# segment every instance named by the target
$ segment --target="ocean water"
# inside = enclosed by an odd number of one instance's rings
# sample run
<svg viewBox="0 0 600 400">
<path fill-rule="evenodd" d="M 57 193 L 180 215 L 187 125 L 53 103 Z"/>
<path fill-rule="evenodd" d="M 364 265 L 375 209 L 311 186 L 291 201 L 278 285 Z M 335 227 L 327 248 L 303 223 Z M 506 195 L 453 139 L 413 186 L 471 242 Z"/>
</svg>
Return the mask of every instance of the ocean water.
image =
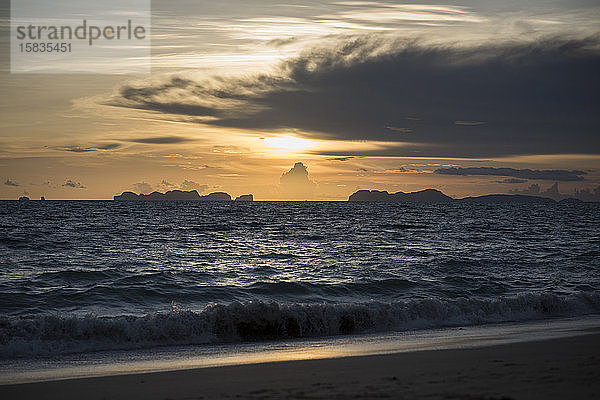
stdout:
<svg viewBox="0 0 600 400">
<path fill-rule="evenodd" d="M 587 316 L 600 313 L 600 204 L 508 205 L 347 203 L 343 202 L 39 202 L 4 202 L 0 202 L 0 360 L 36 359 L 110 350 L 145 350 L 168 346 L 201 346 L 333 337 L 337 335 L 386 333 Z"/>
</svg>

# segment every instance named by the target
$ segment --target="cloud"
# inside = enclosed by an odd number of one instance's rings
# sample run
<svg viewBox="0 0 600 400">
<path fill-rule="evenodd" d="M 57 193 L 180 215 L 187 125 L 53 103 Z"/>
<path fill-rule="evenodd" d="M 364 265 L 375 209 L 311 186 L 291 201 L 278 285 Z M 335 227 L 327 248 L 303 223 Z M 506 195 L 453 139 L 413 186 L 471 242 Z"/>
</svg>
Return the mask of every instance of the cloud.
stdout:
<svg viewBox="0 0 600 400">
<path fill-rule="evenodd" d="M 196 182 L 188 180 L 184 180 L 180 186 L 182 190 L 190 191 L 192 190 L 196 190 L 200 193 L 204 192 L 205 191 L 209 188 L 209 186 L 204 184 L 200 184 Z"/>
<path fill-rule="evenodd" d="M 54 149 L 64 151 L 78 153 L 85 153 L 89 152 L 102 151 L 113 150 L 122 146 L 118 143 L 106 143 L 108 144 L 103 144 L 91 146 L 85 146 L 75 145 L 58 147 L 54 147 Z"/>
<path fill-rule="evenodd" d="M 121 144 L 117 143 L 107 143 L 109 144 L 104 144 L 96 146 L 97 149 L 100 150 L 112 150 L 121 147 Z"/>
<path fill-rule="evenodd" d="M 280 179 L 280 187 L 285 195 L 295 198 L 308 198 L 313 194 L 316 184 L 310 179 L 307 167 L 301 162 L 296 162 L 294 166 L 288 171 L 283 174 Z"/>
<path fill-rule="evenodd" d="M 97 150 L 88 147 L 74 146 L 66 146 L 64 147 L 56 147 L 55 149 L 63 151 L 78 153 L 92 152 Z"/>
<path fill-rule="evenodd" d="M 176 187 L 176 185 L 169 182 L 165 180 L 163 180 L 160 184 L 160 186 L 167 188 L 172 188 Z"/>
<path fill-rule="evenodd" d="M 161 190 L 168 191 L 177 189 L 187 191 L 197 190 L 200 194 L 205 191 L 210 187 L 208 185 L 202 184 L 189 180 L 185 180 L 179 185 L 171 183 L 166 180 L 162 180 L 162 182 L 156 186 Z M 150 191 L 152 190 L 152 186 L 150 186 Z M 148 190 L 148 187 L 144 188 Z"/>
<path fill-rule="evenodd" d="M 178 136 L 167 136 L 165 137 L 152 137 L 144 138 L 130 139 L 125 141 L 134 143 L 149 144 L 175 144 L 189 142 L 194 140 L 189 138 Z"/>
<path fill-rule="evenodd" d="M 86 187 L 79 182 L 71 180 L 72 179 L 67 179 L 64 184 L 61 185 L 64 187 L 66 187 L 78 189 L 86 189 Z"/>
<path fill-rule="evenodd" d="M 526 189 L 518 190 L 520 189 L 515 189 L 510 191 L 510 193 L 514 194 L 533 195 L 535 196 L 540 194 L 541 190 L 540 185 L 536 184 L 532 184 Z"/>
<path fill-rule="evenodd" d="M 350 10 L 322 16 L 322 18 L 337 19 L 345 19 L 364 23 L 369 22 L 378 24 L 385 24 L 402 22 L 435 23 L 470 22 L 482 22 L 486 20 L 473 14 L 469 10 L 463 7 L 432 5 L 408 4 L 392 4 L 384 2 L 372 1 L 349 1 L 345 2 L 337 2 L 333 4 L 353 7 Z"/>
<path fill-rule="evenodd" d="M 385 128 L 391 131 L 393 131 L 403 133 L 410 133 L 414 131 L 410 128 L 400 127 L 389 126 L 386 126 Z"/>
<path fill-rule="evenodd" d="M 591 188 L 576 189 L 572 194 L 564 193 L 560 192 L 558 183 L 555 183 L 542 192 L 540 185 L 534 184 L 525 189 L 515 189 L 508 192 L 512 194 L 531 195 L 535 196 L 548 197 L 558 201 L 568 198 L 574 198 L 590 202 L 600 202 L 600 186 L 593 189 Z"/>
<path fill-rule="evenodd" d="M 153 192 L 154 191 L 153 186 L 145 182 L 140 182 L 132 185 L 133 190 L 135 193 L 142 194 L 148 194 Z"/>
<path fill-rule="evenodd" d="M 7 179 L 4 184 L 4 185 L 8 186 L 17 187 L 21 186 L 16 182 L 11 180 L 12 179 Z"/>
<path fill-rule="evenodd" d="M 524 179 L 510 178 L 509 178 L 500 181 L 496 181 L 496 183 L 507 184 L 518 184 L 525 183 L 528 181 Z"/>
<path fill-rule="evenodd" d="M 330 48 L 315 49 L 282 62 L 277 73 L 238 78 L 225 76 L 201 81 L 181 76 L 170 77 L 159 83 L 147 82 L 124 85 L 109 103 L 113 105 L 161 112 L 170 116 L 198 117 L 206 124 L 249 129 L 297 129 L 319 138 L 341 140 L 369 140 L 412 145 L 384 147 L 368 154 L 403 156 L 486 157 L 520 154 L 600 154 L 600 116 L 596 111 L 600 106 L 600 81 L 596 78 L 600 65 L 600 42 L 598 36 L 571 40 L 553 37 L 526 42 L 487 43 L 476 45 L 434 45 L 411 39 L 395 39 L 374 35 L 353 38 Z M 398 127 L 411 135 L 399 135 L 389 127 Z"/>
<path fill-rule="evenodd" d="M 330 161 L 337 161 L 344 162 L 352 159 L 356 157 L 350 156 L 345 156 L 343 157 L 337 157 L 329 158 Z"/>
<path fill-rule="evenodd" d="M 487 123 L 480 121 L 455 121 L 454 123 L 455 125 L 470 126 L 477 126 L 484 125 Z"/>
<path fill-rule="evenodd" d="M 512 177 L 522 179 L 542 180 L 565 181 L 583 181 L 584 177 L 587 173 L 583 171 L 575 170 L 570 171 L 566 170 L 538 170 L 524 169 L 502 168 L 486 167 L 464 168 L 451 167 L 449 168 L 442 168 L 435 170 L 435 174 L 444 175 L 471 176 L 479 176 L 483 175 L 490 176 L 501 176 Z"/>
</svg>

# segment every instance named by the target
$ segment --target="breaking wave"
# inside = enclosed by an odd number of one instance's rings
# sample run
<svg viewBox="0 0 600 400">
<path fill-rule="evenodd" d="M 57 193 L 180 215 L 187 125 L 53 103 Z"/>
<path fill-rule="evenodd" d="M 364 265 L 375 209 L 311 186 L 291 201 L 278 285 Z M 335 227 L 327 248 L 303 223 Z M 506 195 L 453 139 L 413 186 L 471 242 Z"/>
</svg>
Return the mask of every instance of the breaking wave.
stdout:
<svg viewBox="0 0 600 400">
<path fill-rule="evenodd" d="M 462 299 L 448 300 L 424 299 L 405 301 L 338 304 L 316 304 L 261 302 L 236 302 L 229 304 L 210 304 L 200 311 L 178 310 L 141 316 L 126 315 L 105 317 L 90 315 L 84 317 L 49 315 L 30 317 L 0 317 L 0 359 L 41 357 L 98 351 L 139 349 L 175 345 L 194 345 L 319 337 L 370 332 L 398 331 L 516 321 L 524 321 L 552 317 L 580 316 L 600 312 L 600 292 L 578 292 L 568 295 L 545 293 L 529 294 L 491 299 Z"/>
</svg>

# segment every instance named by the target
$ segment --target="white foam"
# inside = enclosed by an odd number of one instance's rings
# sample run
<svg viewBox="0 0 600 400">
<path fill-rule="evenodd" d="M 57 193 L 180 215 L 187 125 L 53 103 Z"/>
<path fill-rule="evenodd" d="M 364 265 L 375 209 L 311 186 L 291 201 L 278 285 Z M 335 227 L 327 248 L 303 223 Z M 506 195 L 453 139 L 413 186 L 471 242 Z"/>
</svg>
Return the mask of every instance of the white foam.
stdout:
<svg viewBox="0 0 600 400">
<path fill-rule="evenodd" d="M 288 304 L 257 302 L 222 304 L 211 304 L 199 312 L 176 310 L 169 313 L 157 313 L 139 317 L 126 315 L 101 317 L 90 315 L 85 317 L 46 315 L 27 318 L 0 317 L 0 359 L 10 359 L 20 357 L 32 358 L 85 352 L 150 348 L 160 346 L 261 341 L 319 337 L 368 332 L 399 331 L 541 319 L 560 316 L 567 317 L 600 313 L 600 292 L 578 292 L 567 295 L 548 293 L 528 294 L 492 299 L 459 299 L 448 301 L 432 299 L 391 302 L 376 302 L 340 304 Z"/>
</svg>

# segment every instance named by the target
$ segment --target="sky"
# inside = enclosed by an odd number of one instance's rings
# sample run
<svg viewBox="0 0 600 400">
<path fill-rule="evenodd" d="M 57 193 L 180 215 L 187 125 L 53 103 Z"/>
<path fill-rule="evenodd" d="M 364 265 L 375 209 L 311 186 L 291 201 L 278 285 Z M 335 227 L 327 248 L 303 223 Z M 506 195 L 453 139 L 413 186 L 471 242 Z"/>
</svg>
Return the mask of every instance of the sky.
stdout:
<svg viewBox="0 0 600 400">
<path fill-rule="evenodd" d="M 9 2 L 2 0 L 0 86 L 0 200 L 22 197 L 57 199 L 109 199 L 125 190 L 140 193 L 172 190 L 225 191 L 234 196 L 251 193 L 259 200 L 344 200 L 359 188 L 406 192 L 434 188 L 454 197 L 500 193 L 539 193 L 556 188 L 565 195 L 600 186 L 600 6 L 597 1 L 446 1 L 442 3 L 385 1 L 161 0 L 152 1 L 151 74 L 16 74 L 9 71 Z"/>
</svg>

